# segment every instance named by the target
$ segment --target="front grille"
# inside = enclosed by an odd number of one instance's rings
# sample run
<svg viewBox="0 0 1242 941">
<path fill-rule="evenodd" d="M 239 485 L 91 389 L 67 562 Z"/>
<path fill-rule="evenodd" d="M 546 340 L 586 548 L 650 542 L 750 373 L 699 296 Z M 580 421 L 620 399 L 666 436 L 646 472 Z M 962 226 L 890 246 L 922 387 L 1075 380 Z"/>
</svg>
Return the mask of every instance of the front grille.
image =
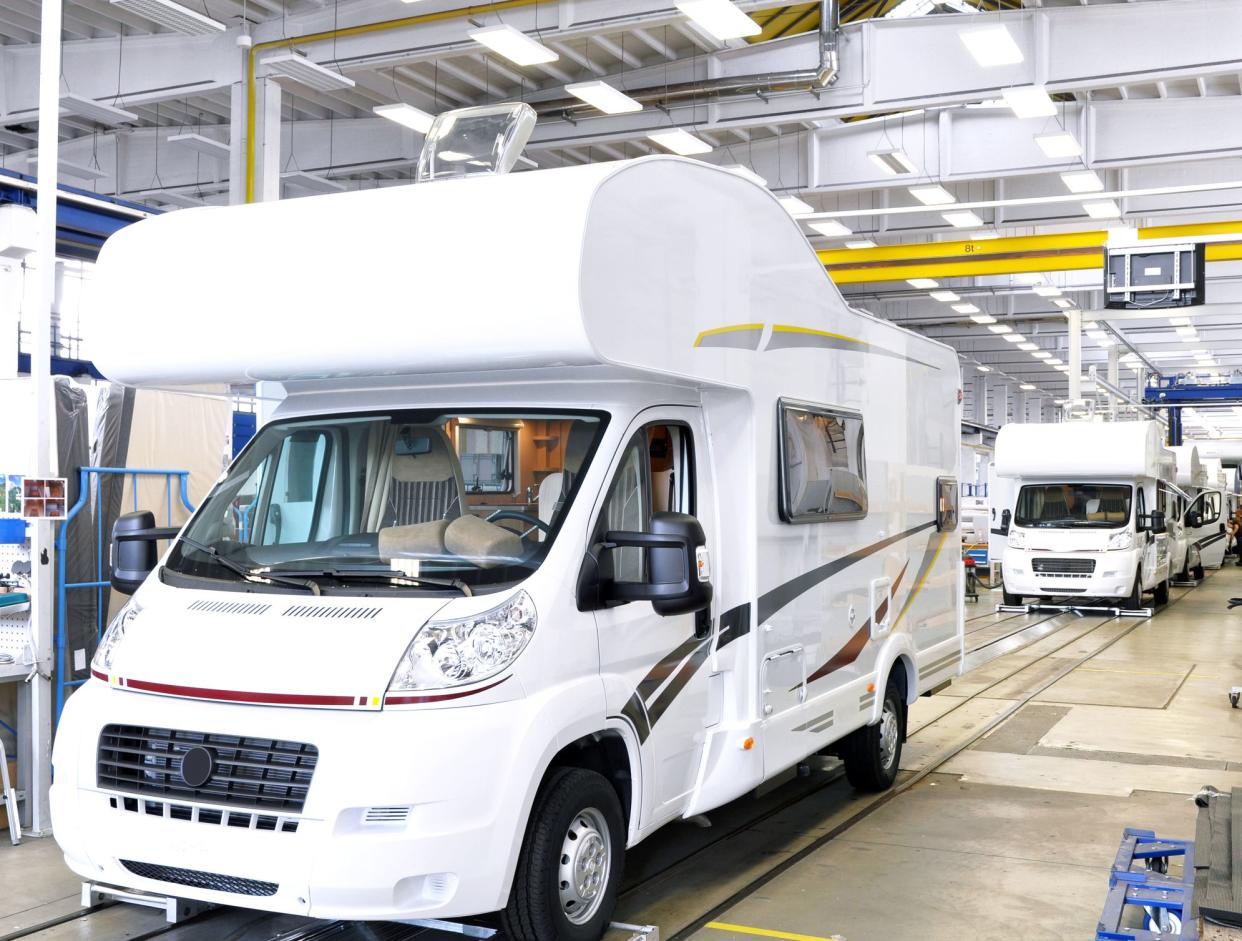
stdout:
<svg viewBox="0 0 1242 941">
<path fill-rule="evenodd" d="M 273 883 L 187 869 L 127 860 L 119 860 L 127 870 L 140 877 L 163 882 L 226 893 L 251 896 L 274 896 L 280 887 Z"/>
<path fill-rule="evenodd" d="M 274 812 L 301 814 L 318 757 L 317 747 L 309 744 L 260 738 L 124 725 L 106 725 L 100 736 L 96 783 L 103 789 Z M 201 746 L 214 754 L 214 770 L 207 782 L 195 788 L 181 777 L 181 759 L 190 749 Z"/>
<path fill-rule="evenodd" d="M 1096 560 L 1087 558 L 1033 558 L 1032 563 L 1033 570 L 1037 574 L 1087 575 L 1094 572 L 1096 565 Z"/>
<path fill-rule="evenodd" d="M 299 820 L 283 818 L 275 815 L 267 815 L 231 812 L 226 814 L 220 811 L 188 805 L 148 800 L 139 801 L 136 797 L 109 797 L 109 807 L 133 813 L 141 813 L 177 820 L 215 825 L 225 824 L 232 827 L 287 833 L 296 833 L 299 825 Z"/>
</svg>

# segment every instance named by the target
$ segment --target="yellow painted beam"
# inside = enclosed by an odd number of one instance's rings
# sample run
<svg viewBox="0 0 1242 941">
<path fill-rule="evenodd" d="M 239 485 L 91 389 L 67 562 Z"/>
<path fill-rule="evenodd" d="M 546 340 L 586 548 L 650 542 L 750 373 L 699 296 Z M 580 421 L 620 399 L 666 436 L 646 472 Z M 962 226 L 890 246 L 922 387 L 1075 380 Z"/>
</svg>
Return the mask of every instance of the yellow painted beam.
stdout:
<svg viewBox="0 0 1242 941">
<path fill-rule="evenodd" d="M 919 259 L 967 259 L 979 256 L 1023 252 L 1049 252 L 1069 249 L 1102 248 L 1107 240 L 1107 231 L 1097 231 L 1014 237 L 969 241 L 953 241 L 901 244 L 862 249 L 824 249 L 817 254 L 827 266 L 883 261 L 895 261 Z"/>
</svg>

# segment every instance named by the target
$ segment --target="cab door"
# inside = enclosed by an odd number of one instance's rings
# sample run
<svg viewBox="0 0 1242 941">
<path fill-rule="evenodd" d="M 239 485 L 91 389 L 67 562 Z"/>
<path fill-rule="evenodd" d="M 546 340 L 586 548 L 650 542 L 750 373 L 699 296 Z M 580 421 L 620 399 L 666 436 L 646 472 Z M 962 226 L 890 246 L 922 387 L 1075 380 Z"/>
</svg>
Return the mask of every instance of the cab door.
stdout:
<svg viewBox="0 0 1242 941">
<path fill-rule="evenodd" d="M 1219 568 L 1222 564 L 1227 540 L 1224 515 L 1224 502 L 1220 491 L 1210 490 L 1200 494 L 1191 505 L 1186 514 L 1186 531 L 1190 543 L 1197 547 L 1201 564 L 1208 568 Z M 1190 520 L 1196 513 L 1199 518 L 1200 526 L 1191 528 Z"/>
<path fill-rule="evenodd" d="M 595 612 L 609 715 L 623 716 L 633 725 L 643 748 L 649 779 L 642 781 L 643 824 L 679 815 L 695 785 L 707 726 L 719 721 L 709 706 L 709 659 L 715 619 L 711 610 L 672 616 L 659 616 L 649 601 L 631 602 Z M 663 407 L 647 410 L 631 425 L 594 520 L 588 544 L 596 544 L 607 530 L 648 531 L 652 513 L 669 510 L 697 516 L 707 537 L 707 553 L 698 560 L 704 578 L 712 577 L 711 559 L 717 558 L 713 490 L 701 409 L 685 407 Z M 618 581 L 640 581 L 645 571 L 645 550 L 637 547 L 612 550 L 613 577 Z"/>
</svg>

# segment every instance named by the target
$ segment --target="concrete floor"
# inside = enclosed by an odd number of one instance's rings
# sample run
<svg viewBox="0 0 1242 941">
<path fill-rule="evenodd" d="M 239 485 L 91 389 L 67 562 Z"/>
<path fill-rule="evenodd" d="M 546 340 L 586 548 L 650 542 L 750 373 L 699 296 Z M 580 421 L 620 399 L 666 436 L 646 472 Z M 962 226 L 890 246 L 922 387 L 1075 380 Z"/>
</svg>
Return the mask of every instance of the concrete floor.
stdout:
<svg viewBox="0 0 1242 941">
<path fill-rule="evenodd" d="M 936 771 L 827 843 L 815 844 L 874 800 L 854 792 L 827 769 L 788 782 L 760 797 L 744 799 L 712 813 L 709 828 L 689 821 L 672 825 L 631 852 L 618 919 L 660 926 L 664 940 L 680 932 L 696 941 L 739 941 L 761 937 L 805 941 L 1024 939 L 1090 938 L 1103 903 L 1108 870 L 1124 827 L 1139 825 L 1170 836 L 1193 837 L 1195 809 L 1189 798 L 1201 785 L 1242 786 L 1242 711 L 1229 709 L 1226 690 L 1242 680 L 1242 614 L 1227 614 L 1225 601 L 1242 593 L 1242 570 L 1231 567 L 1213 574 L 1196 590 L 1175 590 L 1173 603 L 1148 622 L 993 615 L 988 594 L 968 610 L 969 671 L 944 691 L 915 704 L 902 763 L 903 779 L 936 763 Z M 29 840 L 16 849 L 0 842 L 0 938 L 78 910 L 79 881 L 64 868 L 53 840 Z M 38 939 L 136 939 L 162 926 L 160 913 L 119 906 L 39 933 Z M 259 941 L 288 925 L 254 921 L 254 914 L 232 910 L 198 920 L 165 936 L 170 941 L 210 941 L 223 936 Z M 989 734 L 944 762 L 945 756 L 992 724 Z M 754 890 L 747 888 L 778 865 L 798 860 Z M 707 910 L 722 906 L 708 926 L 689 931 Z"/>
</svg>

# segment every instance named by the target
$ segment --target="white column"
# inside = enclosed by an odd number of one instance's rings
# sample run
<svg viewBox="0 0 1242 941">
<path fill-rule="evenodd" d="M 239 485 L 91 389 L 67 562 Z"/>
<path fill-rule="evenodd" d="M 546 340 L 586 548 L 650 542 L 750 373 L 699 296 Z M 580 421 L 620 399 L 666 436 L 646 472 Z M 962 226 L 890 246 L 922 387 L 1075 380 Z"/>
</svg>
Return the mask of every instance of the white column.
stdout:
<svg viewBox="0 0 1242 941">
<path fill-rule="evenodd" d="M 50 366 L 53 303 L 55 297 L 57 192 L 62 6 L 63 0 L 43 0 L 41 18 L 37 192 L 38 243 L 34 257 L 36 286 L 32 315 L 31 371 L 34 388 L 35 460 L 30 472 L 36 476 L 56 476 L 57 470 L 52 431 L 54 420 Z M 29 706 L 23 711 L 30 722 L 29 760 L 22 776 L 29 789 L 27 813 L 31 831 L 39 834 L 51 832 L 47 801 L 51 762 L 52 676 L 54 665 L 53 597 L 55 576 L 54 529 L 49 521 L 31 524 L 32 598 L 31 617 L 37 673 L 29 685 Z"/>
<path fill-rule="evenodd" d="M 1008 383 L 1000 382 L 993 387 L 990 408 L 991 424 L 996 427 L 1000 427 L 1009 422 L 1010 385 Z"/>
<path fill-rule="evenodd" d="M 281 89 L 278 83 L 270 79 L 263 79 L 257 91 L 260 96 L 258 117 L 260 121 L 256 151 L 256 181 L 255 202 L 276 200 L 280 198 L 281 150 L 282 127 L 281 122 Z"/>
<path fill-rule="evenodd" d="M 1068 327 L 1068 359 L 1069 371 L 1068 376 L 1069 386 L 1068 399 L 1073 400 L 1081 399 L 1082 360 L 1082 318 L 1081 311 L 1077 309 L 1072 309 L 1066 312 Z"/>
<path fill-rule="evenodd" d="M 972 418 L 977 424 L 986 425 L 988 417 L 988 383 L 986 374 L 977 374 L 973 384 L 972 407 Z"/>
<path fill-rule="evenodd" d="M 18 343 L 19 313 L 21 305 L 21 262 L 13 258 L 7 266 L 0 267 L 0 380 L 16 378 L 19 349 Z"/>
<path fill-rule="evenodd" d="M 234 84 L 231 90 L 230 104 L 231 110 L 229 172 L 229 204 L 234 205 L 246 202 L 246 187 L 247 113 L 247 101 L 246 84 L 244 79 Z M 241 69 L 245 70 L 245 56 L 243 52 Z"/>
<path fill-rule="evenodd" d="M 1114 387 L 1120 388 L 1120 361 L 1121 351 L 1119 346 L 1115 345 L 1108 349 L 1107 381 Z M 1117 413 L 1119 403 L 1117 399 L 1109 395 L 1110 413 L 1115 417 Z"/>
</svg>

